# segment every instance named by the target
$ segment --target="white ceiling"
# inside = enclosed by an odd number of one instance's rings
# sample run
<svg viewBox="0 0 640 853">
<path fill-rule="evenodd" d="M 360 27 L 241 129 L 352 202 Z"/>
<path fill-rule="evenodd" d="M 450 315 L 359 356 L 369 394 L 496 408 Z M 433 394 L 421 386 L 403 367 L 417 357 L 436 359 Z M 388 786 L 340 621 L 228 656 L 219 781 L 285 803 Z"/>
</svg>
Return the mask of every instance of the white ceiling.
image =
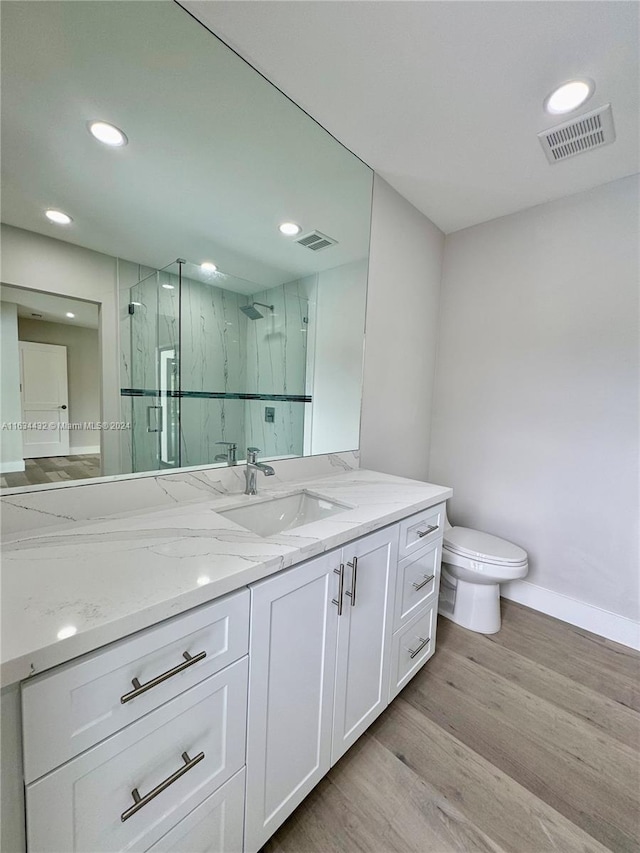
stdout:
<svg viewBox="0 0 640 853">
<path fill-rule="evenodd" d="M 99 309 L 97 304 L 91 302 L 73 299 L 7 285 L 3 285 L 0 290 L 0 300 L 17 304 L 18 308 L 17 312 L 19 317 L 46 322 L 51 322 L 97 329 L 99 325 Z M 74 318 L 65 317 L 67 312 L 75 314 Z M 34 314 L 42 315 L 34 318 Z"/>
<path fill-rule="evenodd" d="M 639 171 L 638 2 L 552 2 L 521 0 L 517 2 L 376 2 L 272 1 L 187 0 L 184 5 L 445 231 L 450 232 L 602 184 Z M 553 165 L 548 164 L 535 134 L 561 122 L 542 111 L 543 98 L 558 85 L 575 76 L 589 76 L 596 82 L 595 95 L 575 115 L 611 102 L 618 139 L 613 144 Z"/>
<path fill-rule="evenodd" d="M 141 2 L 1 2 L 2 30 L 2 220 L 9 224 L 152 267 L 163 267 L 180 256 L 196 264 L 210 259 L 220 270 L 255 284 L 239 283 L 251 292 L 365 257 L 368 251 L 371 183 L 371 171 L 180 7 L 168 0 Z M 339 242 L 317 254 L 278 233 L 278 224 L 289 219 L 299 223 L 304 232 L 319 229 Z M 130 143 L 122 149 L 110 149 L 96 142 L 87 131 L 88 120 L 108 120 L 124 130 Z M 63 227 L 48 223 L 43 214 L 47 207 L 59 208 L 73 217 L 73 224 Z M 234 280 L 221 278 L 215 283 L 234 288 Z"/>
</svg>

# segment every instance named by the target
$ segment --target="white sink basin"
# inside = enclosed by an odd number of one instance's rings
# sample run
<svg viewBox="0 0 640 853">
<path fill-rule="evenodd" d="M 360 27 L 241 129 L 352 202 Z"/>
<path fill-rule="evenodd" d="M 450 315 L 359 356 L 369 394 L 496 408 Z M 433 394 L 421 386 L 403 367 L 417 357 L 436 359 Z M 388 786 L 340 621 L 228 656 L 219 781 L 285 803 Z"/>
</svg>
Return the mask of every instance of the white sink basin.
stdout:
<svg viewBox="0 0 640 853">
<path fill-rule="evenodd" d="M 219 511 L 219 514 L 241 526 L 263 537 L 294 529 L 348 510 L 352 507 L 332 501 L 305 491 L 301 491 L 284 497 L 267 500 Z"/>
</svg>

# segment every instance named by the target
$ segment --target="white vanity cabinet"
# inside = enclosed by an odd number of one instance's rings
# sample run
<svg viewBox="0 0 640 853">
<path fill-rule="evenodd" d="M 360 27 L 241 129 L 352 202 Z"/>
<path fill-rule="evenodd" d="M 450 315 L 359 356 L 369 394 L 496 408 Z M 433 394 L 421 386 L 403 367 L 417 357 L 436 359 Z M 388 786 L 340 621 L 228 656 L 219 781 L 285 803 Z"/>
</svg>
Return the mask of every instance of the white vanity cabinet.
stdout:
<svg viewBox="0 0 640 853">
<path fill-rule="evenodd" d="M 394 589 L 398 542 L 398 526 L 391 526 L 252 586 L 251 674 L 249 698 L 245 851 L 255 853 L 388 703 Z"/>
<path fill-rule="evenodd" d="M 171 838 L 207 836 L 209 853 L 229 853 L 242 850 L 248 661 L 249 593 L 246 588 L 24 683 L 23 690 L 23 744 L 26 787 L 27 848 L 29 853 L 123 851 L 171 850 Z"/>
<path fill-rule="evenodd" d="M 27 853 L 145 851 L 156 853 L 256 853 L 260 848 L 434 652 L 444 512 L 442 503 L 325 553 L 21 683 Z"/>
</svg>

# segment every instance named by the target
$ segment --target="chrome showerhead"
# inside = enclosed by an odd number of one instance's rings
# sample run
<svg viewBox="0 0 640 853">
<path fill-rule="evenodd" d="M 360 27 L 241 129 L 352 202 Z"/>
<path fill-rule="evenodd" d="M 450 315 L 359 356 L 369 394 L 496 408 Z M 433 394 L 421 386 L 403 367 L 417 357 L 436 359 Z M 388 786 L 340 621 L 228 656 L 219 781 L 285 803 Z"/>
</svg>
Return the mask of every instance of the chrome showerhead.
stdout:
<svg viewBox="0 0 640 853">
<path fill-rule="evenodd" d="M 273 312 L 274 306 L 258 302 L 254 302 L 249 305 L 245 306 L 241 306 L 240 309 L 249 319 L 254 320 L 260 319 L 264 317 L 263 313 L 262 313 L 254 306 L 259 305 Z"/>
<path fill-rule="evenodd" d="M 240 309 L 249 319 L 254 320 L 262 318 L 263 314 L 252 305 L 242 306 L 241 305 Z"/>
</svg>

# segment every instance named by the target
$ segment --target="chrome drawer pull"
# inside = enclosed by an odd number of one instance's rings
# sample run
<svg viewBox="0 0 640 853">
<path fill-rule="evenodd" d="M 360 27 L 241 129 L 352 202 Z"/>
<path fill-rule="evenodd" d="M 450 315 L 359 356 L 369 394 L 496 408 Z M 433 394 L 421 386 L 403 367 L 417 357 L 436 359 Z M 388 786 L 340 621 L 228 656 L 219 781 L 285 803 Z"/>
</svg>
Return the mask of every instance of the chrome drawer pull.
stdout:
<svg viewBox="0 0 640 853">
<path fill-rule="evenodd" d="M 339 580 L 338 595 L 337 599 L 332 599 L 332 603 L 336 605 L 338 609 L 338 616 L 342 616 L 343 604 L 344 574 L 344 564 L 341 563 L 339 569 L 335 568 L 333 572 L 339 575 Z"/>
<path fill-rule="evenodd" d="M 347 562 L 348 566 L 352 567 L 353 571 L 352 582 L 352 587 L 351 591 L 346 591 L 346 595 L 351 598 L 351 606 L 355 606 L 356 602 L 356 586 L 357 578 L 358 558 L 354 556 L 353 562 Z"/>
<path fill-rule="evenodd" d="M 417 532 L 417 537 L 422 538 L 439 529 L 439 525 L 429 525 L 426 530 Z"/>
<path fill-rule="evenodd" d="M 424 574 L 424 580 L 420 582 L 413 582 L 412 586 L 413 586 L 416 591 L 421 589 L 435 578 L 434 574 L 428 576 Z"/>
<path fill-rule="evenodd" d="M 415 658 L 425 647 L 430 642 L 430 638 L 425 639 L 418 637 L 420 643 L 418 647 L 414 650 L 410 648 L 406 649 L 409 653 L 411 659 Z"/>
<path fill-rule="evenodd" d="M 121 814 L 121 821 L 124 822 L 171 785 L 197 764 L 204 759 L 206 753 L 202 752 L 190 759 L 187 752 L 182 752 L 182 758 L 185 764 L 181 767 L 147 794 L 141 797 L 137 788 L 134 788 L 131 793 L 134 801 L 134 804 Z"/>
<path fill-rule="evenodd" d="M 202 660 L 206 657 L 206 651 L 203 651 L 192 657 L 186 650 L 183 654 L 185 661 L 179 664 L 173 668 L 157 676 L 145 684 L 141 684 L 137 677 L 131 681 L 135 689 L 121 696 L 121 703 L 123 704 L 133 699 L 198 662 Z"/>
</svg>

